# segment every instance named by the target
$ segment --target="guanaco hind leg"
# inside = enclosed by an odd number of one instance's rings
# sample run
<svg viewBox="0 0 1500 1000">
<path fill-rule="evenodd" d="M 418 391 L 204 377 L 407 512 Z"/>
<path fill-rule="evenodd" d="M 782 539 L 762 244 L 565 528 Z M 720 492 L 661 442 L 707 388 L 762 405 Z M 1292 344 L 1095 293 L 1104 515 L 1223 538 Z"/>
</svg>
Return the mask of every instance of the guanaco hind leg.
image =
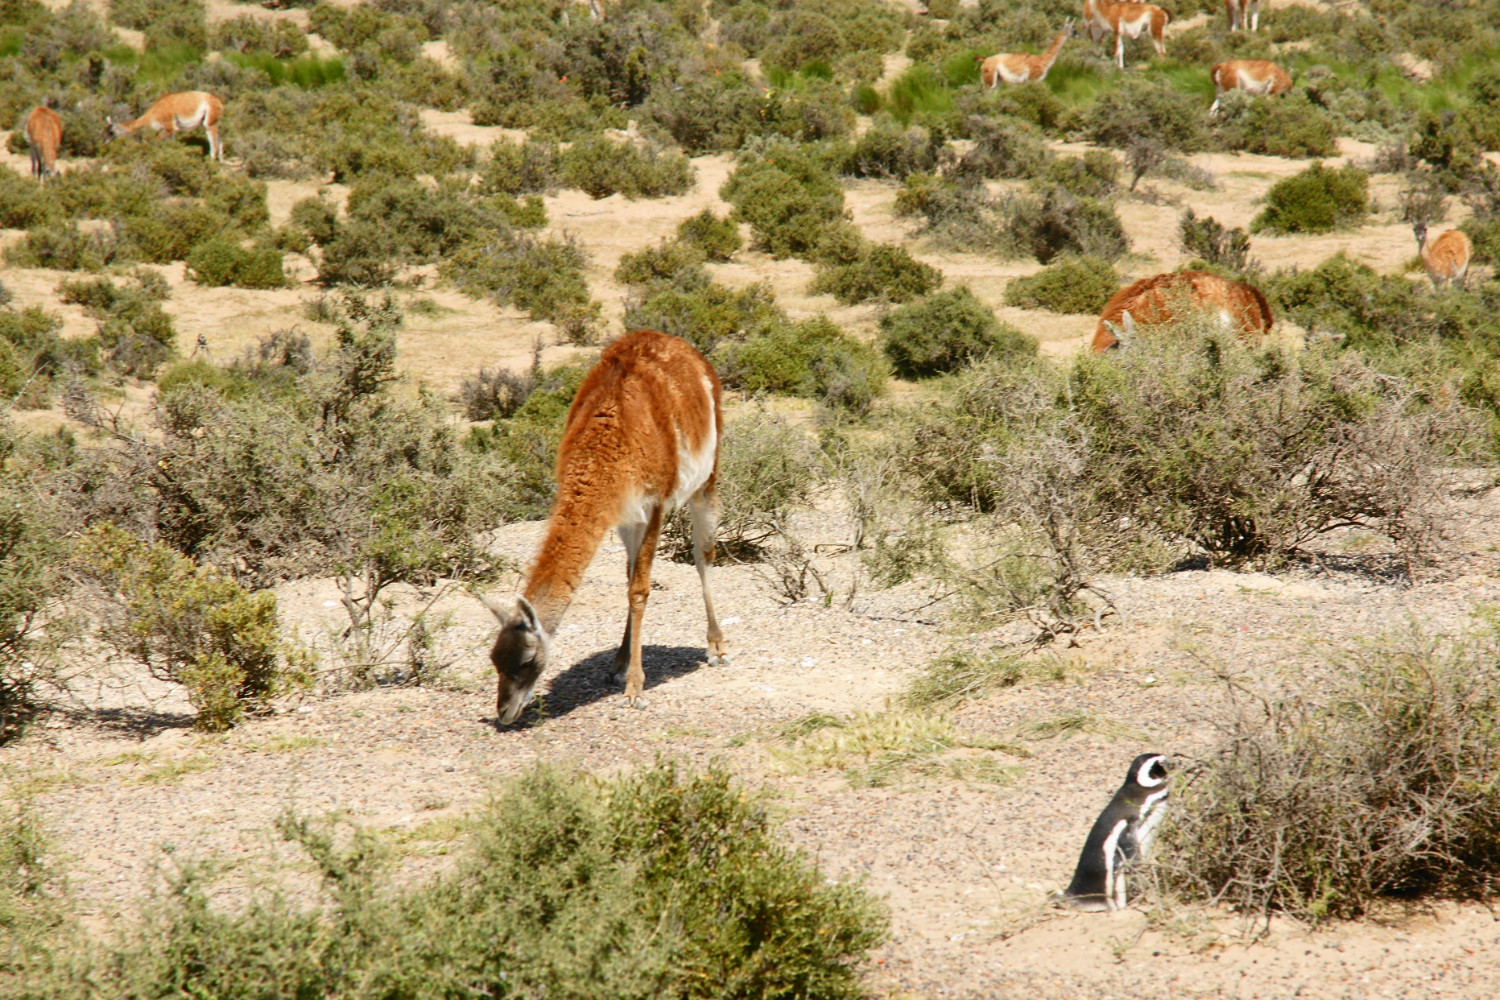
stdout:
<svg viewBox="0 0 1500 1000">
<path fill-rule="evenodd" d="M 713 562 L 718 513 L 716 492 L 709 489 L 698 490 L 691 500 L 691 513 L 694 560 L 702 588 L 707 620 L 707 662 L 711 665 L 728 665 L 727 645 L 716 617 L 710 585 L 710 570 Z"/>
<path fill-rule="evenodd" d="M 628 665 L 624 673 L 626 704 L 637 708 L 647 708 L 643 695 L 645 676 L 642 662 L 641 639 L 641 625 L 650 590 L 650 573 L 658 541 L 662 517 L 662 506 L 658 503 L 652 507 L 647 523 L 641 529 L 641 540 L 632 562 L 628 590 L 630 616 L 627 624 L 628 646 Z"/>
</svg>

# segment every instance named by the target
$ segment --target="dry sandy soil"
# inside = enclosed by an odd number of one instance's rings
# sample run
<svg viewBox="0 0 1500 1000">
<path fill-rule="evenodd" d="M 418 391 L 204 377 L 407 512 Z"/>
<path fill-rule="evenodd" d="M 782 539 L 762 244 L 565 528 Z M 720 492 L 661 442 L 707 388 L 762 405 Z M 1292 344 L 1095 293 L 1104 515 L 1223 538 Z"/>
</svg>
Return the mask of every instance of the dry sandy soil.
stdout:
<svg viewBox="0 0 1500 1000">
<path fill-rule="evenodd" d="M 834 599 L 786 604 L 759 567 L 729 564 L 717 573 L 716 598 L 734 654 L 730 667 L 704 666 L 702 608 L 693 568 L 660 560 L 646 627 L 649 710 L 628 711 L 605 675 L 624 616 L 622 551 L 612 540 L 598 555 L 557 638 L 541 710 L 511 728 L 497 728 L 485 652 L 493 625 L 474 599 L 449 594 L 437 603 L 453 617 L 438 646 L 451 665 L 443 685 L 303 696 L 221 738 L 196 735 L 181 695 L 121 669 L 79 663 L 73 693 L 0 759 L 8 783 L 33 795 L 88 911 L 98 919 L 130 912 L 154 881 L 165 849 L 218 862 L 227 901 L 268 880 L 306 880 L 306 869 L 278 843 L 271 823 L 287 807 L 388 831 L 404 878 L 438 869 L 461 831 L 460 819 L 509 776 L 537 760 L 564 760 L 603 774 L 669 754 L 702 763 L 717 756 L 774 796 L 788 835 L 836 877 L 861 877 L 892 909 L 892 934 L 868 972 L 872 992 L 887 997 L 1476 997 L 1500 992 L 1500 922 L 1482 907 L 1440 905 L 1313 932 L 1282 920 L 1252 944 L 1233 915 L 1217 912 L 1073 914 L 1048 907 L 1047 895 L 1067 882 L 1085 833 L 1139 751 L 1200 755 L 1212 747 L 1223 706 L 1216 672 L 1231 667 L 1258 684 L 1299 684 L 1317 676 L 1325 654 L 1414 622 L 1432 631 L 1462 629 L 1476 605 L 1500 599 L 1493 496 L 1454 501 L 1461 525 L 1442 561 L 1412 583 L 1318 565 L 1276 576 L 1199 571 L 1106 581 L 1121 614 L 1074 648 L 1052 651 L 1061 680 L 1025 684 L 964 707 L 952 718 L 967 736 L 1021 742 L 1030 757 L 980 752 L 1005 767 L 1000 784 L 912 774 L 887 787 L 854 787 L 841 771 L 810 769 L 775 735 L 777 725 L 818 711 L 843 717 L 882 710 L 935 655 L 986 638 L 961 635 L 920 588 L 860 589 L 853 556 L 823 558 Z M 697 187 L 680 197 L 638 202 L 566 192 L 546 199 L 552 232 L 573 234 L 593 255 L 588 280 L 617 328 L 625 292 L 611 277 L 620 256 L 671 234 L 679 220 L 706 207 L 727 211 L 716 193 L 732 167 L 728 156 L 697 158 Z M 406 371 L 446 391 L 482 366 L 522 367 L 551 327 L 438 286 L 402 294 L 433 299 L 442 309 L 409 317 L 399 346 Z M 1132 278 L 1177 266 L 1176 223 L 1183 206 L 1243 226 L 1270 185 L 1307 164 L 1257 156 L 1194 156 L 1217 181 L 1209 191 L 1152 179 L 1155 198 L 1120 203 L 1134 253 L 1121 268 Z M 869 238 L 902 242 L 1061 357 L 1079 348 L 1094 320 L 1003 307 L 1005 283 L 1037 265 L 930 252 L 893 217 L 894 184 L 858 180 L 847 191 L 854 219 Z M 294 259 L 298 286 L 275 292 L 196 288 L 176 265 L 163 268 L 182 345 L 203 336 L 223 361 L 271 330 L 294 325 L 323 338 L 330 331 L 302 317 L 302 302 L 317 296 L 308 262 Z M 1380 210 L 1365 227 L 1317 238 L 1254 238 L 1252 253 L 1275 266 L 1315 264 L 1339 249 L 1388 273 L 1405 268 L 1415 246 L 1397 217 L 1394 181 L 1374 178 Z M 809 266 L 747 251 L 713 271 L 733 286 L 768 280 L 794 317 L 823 311 L 860 336 L 873 337 L 880 309 L 807 294 Z M 330 581 L 303 581 L 278 590 L 286 620 L 336 668 L 341 613 Z M 91 334 L 92 321 L 54 296 L 61 273 L 5 268 L 0 274 L 21 307 L 39 303 L 65 316 L 69 335 Z M 845 542 L 849 528 L 831 498 L 797 525 L 807 542 Z M 432 129 L 481 146 L 509 137 L 458 114 L 427 113 Z M 494 548 L 525 563 L 542 526 L 515 524 L 496 533 Z M 273 223 L 318 185 L 271 182 Z M 1084 712 L 1089 725 L 1072 737 L 1037 738 L 1035 725 Z M 403 593 L 396 614 L 411 614 L 423 595 Z M 579 353 L 574 347 L 548 346 L 548 364 Z M 0 151 L 0 161 L 24 171 L 26 160 Z M 63 419 L 46 412 L 26 417 L 37 426 Z M 149 400 L 149 387 L 125 386 L 132 399 Z M 1371 150 L 1349 143 L 1344 155 L 1365 158 Z"/>
</svg>

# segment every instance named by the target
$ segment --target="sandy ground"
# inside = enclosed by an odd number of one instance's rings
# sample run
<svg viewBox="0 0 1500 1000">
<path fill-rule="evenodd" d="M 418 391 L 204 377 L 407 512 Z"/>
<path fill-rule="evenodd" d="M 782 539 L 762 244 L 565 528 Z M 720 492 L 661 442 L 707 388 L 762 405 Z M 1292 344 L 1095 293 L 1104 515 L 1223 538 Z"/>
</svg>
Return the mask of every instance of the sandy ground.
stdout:
<svg viewBox="0 0 1500 1000">
<path fill-rule="evenodd" d="M 485 654 L 493 622 L 475 600 L 450 594 L 437 605 L 453 615 L 439 647 L 453 665 L 442 685 L 302 696 L 220 738 L 194 734 L 181 694 L 123 670 L 80 662 L 75 690 L 21 742 L 0 751 L 4 780 L 34 796 L 85 907 L 96 920 L 130 911 L 153 881 L 165 847 L 218 864 L 222 897 L 231 903 L 267 880 L 302 884 L 307 870 L 277 841 L 271 823 L 288 806 L 313 815 L 338 809 L 353 822 L 389 832 L 404 879 L 444 866 L 462 817 L 511 774 L 542 758 L 609 773 L 667 753 L 701 763 L 717 756 L 774 796 L 788 835 L 836 877 L 859 877 L 892 908 L 892 936 L 868 971 L 871 991 L 885 997 L 1489 997 L 1500 987 L 1500 922 L 1486 909 L 1445 904 L 1313 932 L 1284 921 L 1251 944 L 1233 914 L 1196 910 L 1075 915 L 1048 907 L 1047 895 L 1067 882 L 1084 834 L 1137 752 L 1204 753 L 1222 704 L 1214 671 L 1229 664 L 1266 683 L 1295 683 L 1317 668 L 1321 649 L 1354 643 L 1409 620 L 1434 630 L 1462 628 L 1475 605 L 1500 600 L 1493 496 L 1454 501 L 1467 527 L 1437 568 L 1407 587 L 1354 572 L 1299 570 L 1276 576 L 1205 571 L 1107 581 L 1122 616 L 1077 648 L 1055 651 L 1062 680 L 1024 684 L 958 710 L 953 721 L 968 736 L 1022 742 L 1031 757 L 983 752 L 1011 776 L 1001 785 L 913 775 L 891 787 L 855 788 L 842 772 L 798 767 L 774 727 L 814 711 L 843 716 L 883 710 L 927 661 L 967 638 L 914 586 L 876 592 L 857 586 L 853 556 L 821 558 L 837 597 L 788 605 L 757 566 L 728 565 L 716 574 L 716 598 L 734 655 L 728 668 L 704 667 L 701 599 L 692 567 L 659 560 L 646 628 L 649 710 L 628 711 L 604 676 L 624 617 L 622 550 L 612 540 L 599 553 L 556 641 L 542 711 L 499 729 Z M 580 353 L 554 343 L 552 327 L 431 283 L 398 294 L 438 307 L 409 315 L 400 336 L 401 365 L 427 383 L 448 391 L 482 366 L 524 367 L 539 336 L 549 365 Z M 695 158 L 696 187 L 680 197 L 634 202 L 564 191 L 546 199 L 551 233 L 576 237 L 592 255 L 587 278 L 615 331 L 627 297 L 612 275 L 620 257 L 671 235 L 679 221 L 706 208 L 727 212 L 717 193 L 733 165 L 727 156 Z M 1230 225 L 1247 225 L 1269 186 L 1306 162 L 1216 153 L 1190 158 L 1215 179 L 1206 191 L 1148 178 L 1149 195 L 1118 204 L 1133 252 L 1119 266 L 1127 280 L 1177 266 L 1176 221 L 1186 206 Z M 294 326 L 323 341 L 331 329 L 305 318 L 305 304 L 319 296 L 309 261 L 289 258 L 296 285 L 275 293 L 201 288 L 185 281 L 182 265 L 162 267 L 181 346 L 203 336 L 220 363 L 272 330 Z M 1060 356 L 1079 348 L 1094 319 L 1003 307 L 1005 285 L 1037 264 L 932 251 L 893 216 L 894 183 L 858 180 L 846 185 L 850 214 L 868 238 L 900 242 Z M 1401 272 L 1416 250 L 1397 214 L 1395 179 L 1373 177 L 1378 210 L 1362 228 L 1313 238 L 1252 237 L 1252 254 L 1271 266 L 1312 266 L 1340 249 L 1386 273 Z M 881 309 L 808 294 L 811 268 L 746 250 L 712 272 L 736 288 L 767 280 L 794 318 L 824 312 L 861 337 L 874 337 Z M 334 670 L 341 615 L 332 583 L 315 579 L 278 589 L 284 616 Z M 92 334 L 93 320 L 55 299 L 60 272 L 0 268 L 20 307 L 41 304 L 62 316 L 67 337 Z M 465 113 L 424 112 L 432 130 L 483 147 L 518 135 L 473 124 Z M 844 542 L 849 528 L 831 502 L 797 525 L 807 542 Z M 1028 725 L 1085 711 L 1099 733 L 1027 740 Z M 540 524 L 515 524 L 497 533 L 493 547 L 523 563 L 539 538 Z M 267 189 L 274 223 L 319 184 L 275 181 Z M 211 16 L 306 16 L 210 0 Z M 149 385 L 121 387 L 138 407 L 149 402 Z M 1347 142 L 1339 158 L 1369 159 L 1370 147 Z M 402 592 L 396 614 L 411 614 L 421 595 Z M 46 412 L 21 416 L 35 427 L 60 419 Z M 24 172 L 27 160 L 2 151 L 0 162 Z"/>
</svg>

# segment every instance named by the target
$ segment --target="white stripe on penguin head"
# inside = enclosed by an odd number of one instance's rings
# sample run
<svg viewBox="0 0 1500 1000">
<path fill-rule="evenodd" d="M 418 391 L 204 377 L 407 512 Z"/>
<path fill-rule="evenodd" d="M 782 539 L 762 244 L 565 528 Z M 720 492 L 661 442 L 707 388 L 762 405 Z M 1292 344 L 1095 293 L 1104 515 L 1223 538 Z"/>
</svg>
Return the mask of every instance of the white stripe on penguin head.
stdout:
<svg viewBox="0 0 1500 1000">
<path fill-rule="evenodd" d="M 1158 778 L 1152 777 L 1150 771 L 1157 765 L 1165 761 L 1165 755 L 1155 755 L 1142 763 L 1136 774 L 1136 783 L 1145 788 L 1153 788 L 1165 783 L 1167 777 Z"/>
</svg>

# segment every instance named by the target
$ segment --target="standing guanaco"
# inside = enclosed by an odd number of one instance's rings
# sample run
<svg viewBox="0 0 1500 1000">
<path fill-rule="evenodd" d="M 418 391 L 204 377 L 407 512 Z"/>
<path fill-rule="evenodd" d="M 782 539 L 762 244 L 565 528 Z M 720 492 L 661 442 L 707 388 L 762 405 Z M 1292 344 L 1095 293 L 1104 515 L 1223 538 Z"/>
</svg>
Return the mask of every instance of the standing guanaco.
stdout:
<svg viewBox="0 0 1500 1000">
<path fill-rule="evenodd" d="M 117 122 L 110 118 L 105 119 L 114 137 L 133 133 L 146 126 L 169 138 L 180 131 L 188 131 L 202 126 L 208 138 L 210 159 L 222 161 L 222 146 L 219 133 L 219 125 L 224 103 L 212 93 L 189 91 L 169 93 L 155 102 L 141 117 L 131 121 Z"/>
<path fill-rule="evenodd" d="M 63 132 L 62 119 L 56 112 L 46 106 L 36 106 L 25 119 L 24 131 L 29 144 L 31 172 L 39 181 L 44 182 L 49 178 L 57 176 L 56 162 Z"/>
<path fill-rule="evenodd" d="M 1446 287 L 1451 288 L 1456 280 L 1462 288 L 1466 283 L 1466 276 L 1472 253 L 1472 245 L 1468 235 L 1458 230 L 1450 230 L 1432 239 L 1428 239 L 1428 224 L 1424 221 L 1417 221 L 1412 226 L 1418 245 L 1421 258 L 1436 291 Z"/>
<path fill-rule="evenodd" d="M 1147 33 L 1158 56 L 1165 57 L 1164 32 L 1171 16 L 1164 10 L 1151 4 L 1134 2 L 1111 2 L 1107 0 L 1084 0 L 1083 19 L 1088 26 L 1092 40 L 1096 43 L 1108 34 L 1113 34 L 1115 57 L 1118 69 L 1124 69 L 1124 38 L 1136 39 Z"/>
<path fill-rule="evenodd" d="M 1258 17 L 1261 4 L 1261 0 L 1225 0 L 1231 32 L 1239 30 L 1258 31 Z"/>
<path fill-rule="evenodd" d="M 512 724 L 524 709 L 547 662 L 550 643 L 605 532 L 615 526 L 626 549 L 629 611 L 623 640 L 615 655 L 616 681 L 624 680 L 627 704 L 643 708 L 642 619 L 651 587 L 650 572 L 663 517 L 683 503 L 690 504 L 693 551 L 706 607 L 708 663 L 726 663 L 727 656 L 709 585 L 717 518 L 716 474 L 722 427 L 721 386 L 715 371 L 697 350 L 684 341 L 658 332 L 636 331 L 608 346 L 585 378 L 567 416 L 557 461 L 558 490 L 544 539 L 512 610 L 484 601 L 502 625 L 490 656 L 498 674 L 497 713 L 501 724 Z"/>
<path fill-rule="evenodd" d="M 1077 35 L 1077 30 L 1073 19 L 1069 18 L 1048 49 L 1039 55 L 1022 54 L 998 54 L 987 57 L 976 55 L 975 60 L 980 68 L 982 86 L 986 89 L 996 89 L 1000 83 L 1017 84 L 1044 80 L 1066 40 Z"/>
</svg>

